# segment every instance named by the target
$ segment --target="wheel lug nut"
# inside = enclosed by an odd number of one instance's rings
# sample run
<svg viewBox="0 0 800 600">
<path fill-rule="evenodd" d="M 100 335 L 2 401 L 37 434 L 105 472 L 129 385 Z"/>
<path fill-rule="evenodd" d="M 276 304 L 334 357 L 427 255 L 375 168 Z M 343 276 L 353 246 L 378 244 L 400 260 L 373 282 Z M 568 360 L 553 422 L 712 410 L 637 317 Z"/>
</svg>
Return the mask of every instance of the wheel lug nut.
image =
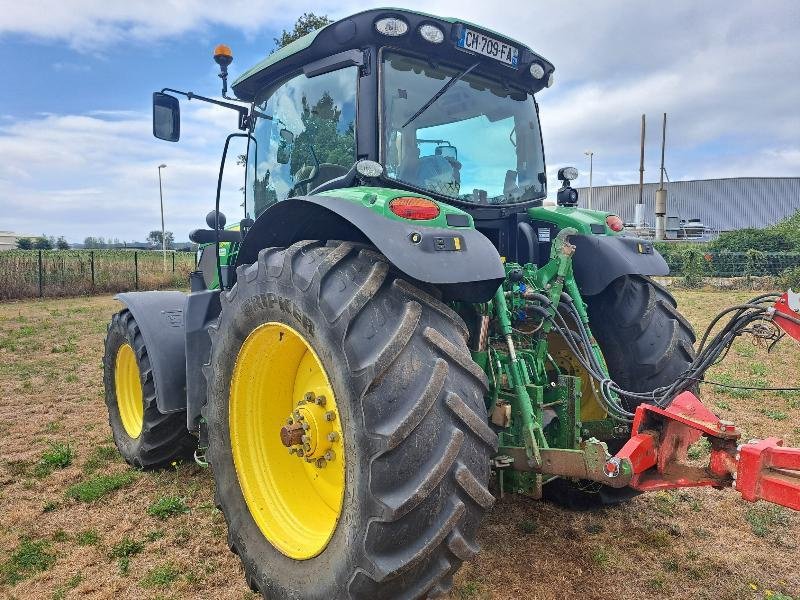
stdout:
<svg viewBox="0 0 800 600">
<path fill-rule="evenodd" d="M 309 403 L 314 402 L 315 397 L 314 393 L 309 391 L 305 393 L 304 397 L 304 401 Z"/>
<path fill-rule="evenodd" d="M 332 411 L 327 411 L 325 414 L 325 419 L 330 422 L 334 421 L 336 417 L 335 413 Z"/>
<path fill-rule="evenodd" d="M 295 422 L 294 421 L 291 417 L 289 418 L 286 420 L 287 425 L 291 425 Z"/>
<path fill-rule="evenodd" d="M 319 458 L 321 459 L 317 459 L 315 464 L 317 468 L 324 468 L 326 465 L 326 460 L 323 458 Z"/>
<path fill-rule="evenodd" d="M 303 419 L 302 418 L 302 416 L 298 410 L 295 410 L 293 413 L 294 419 L 299 420 Z"/>
<path fill-rule="evenodd" d="M 335 456 L 334 452 L 332 450 L 328 450 L 324 455 L 324 459 L 327 461 L 331 461 L 334 460 Z"/>
<path fill-rule="evenodd" d="M 325 406 L 326 402 L 326 399 L 324 395 L 321 395 L 316 398 L 316 404 L 320 406 Z"/>
<path fill-rule="evenodd" d="M 330 432 L 327 437 L 328 441 L 332 442 L 336 442 L 339 438 L 339 436 L 337 432 Z"/>
<path fill-rule="evenodd" d="M 288 451 L 290 455 L 294 455 L 296 451 L 295 448 L 291 447 L 288 450 Z"/>
<path fill-rule="evenodd" d="M 304 445 L 309 444 L 310 440 L 309 436 L 305 435 L 304 434 L 301 438 L 301 440 Z"/>
<path fill-rule="evenodd" d="M 302 425 L 303 430 L 307 430 L 311 427 L 310 426 L 307 422 L 303 422 Z"/>
</svg>

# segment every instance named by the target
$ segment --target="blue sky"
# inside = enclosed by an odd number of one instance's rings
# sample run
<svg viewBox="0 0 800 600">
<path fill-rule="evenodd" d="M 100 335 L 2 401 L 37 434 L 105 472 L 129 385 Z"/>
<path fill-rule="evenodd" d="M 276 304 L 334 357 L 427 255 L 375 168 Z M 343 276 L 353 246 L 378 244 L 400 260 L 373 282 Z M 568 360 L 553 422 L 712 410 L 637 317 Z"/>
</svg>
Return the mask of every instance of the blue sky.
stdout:
<svg viewBox="0 0 800 600">
<path fill-rule="evenodd" d="M 217 68 L 210 56 L 214 45 L 224 41 L 234 49 L 234 76 L 270 52 L 274 36 L 305 10 L 341 17 L 376 3 L 314 0 L 300 4 L 283 0 L 175 3 L 78 0 L 67 2 L 35 0 L 7 5 L 0 13 L 0 52 L 7 60 L 0 104 L 0 229 L 35 234 L 64 235 L 73 242 L 92 235 L 139 241 L 159 225 L 157 165 L 163 162 L 166 227 L 183 240 L 211 207 L 223 137 L 235 128 L 234 114 L 197 103 L 182 103 L 184 120 L 180 144 L 161 143 L 150 135 L 150 100 L 152 91 L 168 86 L 208 95 L 219 94 Z M 672 180 L 711 177 L 800 175 L 800 4 L 791 0 L 643 3 L 637 0 L 577 1 L 538 0 L 517 5 L 513 15 L 488 4 L 471 6 L 457 0 L 409 1 L 404 6 L 481 23 L 527 43 L 556 64 L 556 86 L 539 94 L 551 190 L 557 167 L 574 163 L 582 172 L 578 185 L 588 183 L 585 149 L 595 152 L 594 184 L 637 182 L 639 122 L 642 112 L 648 115 L 646 181 L 657 180 L 661 112 L 668 112 L 667 169 Z M 226 211 L 236 216 L 235 202 Z"/>
</svg>

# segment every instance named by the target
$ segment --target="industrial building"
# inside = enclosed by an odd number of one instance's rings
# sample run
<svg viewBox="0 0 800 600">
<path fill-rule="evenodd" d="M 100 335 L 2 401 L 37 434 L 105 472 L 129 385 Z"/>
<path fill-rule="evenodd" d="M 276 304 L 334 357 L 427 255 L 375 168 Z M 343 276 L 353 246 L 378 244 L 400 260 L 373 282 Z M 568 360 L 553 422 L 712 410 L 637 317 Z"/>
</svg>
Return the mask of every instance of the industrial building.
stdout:
<svg viewBox="0 0 800 600">
<path fill-rule="evenodd" d="M 771 225 L 792 215 L 800 209 L 800 177 L 741 177 L 735 178 L 664 182 L 667 193 L 667 214 L 666 239 L 708 239 L 722 232 L 751 227 L 760 228 Z M 639 199 L 639 184 L 593 186 L 591 196 L 591 208 L 612 212 L 620 216 L 626 224 L 635 225 L 635 206 Z M 642 192 L 644 233 L 652 232 L 655 225 L 654 204 L 659 183 L 646 183 Z M 578 189 L 580 206 L 590 208 L 588 187 Z"/>
</svg>

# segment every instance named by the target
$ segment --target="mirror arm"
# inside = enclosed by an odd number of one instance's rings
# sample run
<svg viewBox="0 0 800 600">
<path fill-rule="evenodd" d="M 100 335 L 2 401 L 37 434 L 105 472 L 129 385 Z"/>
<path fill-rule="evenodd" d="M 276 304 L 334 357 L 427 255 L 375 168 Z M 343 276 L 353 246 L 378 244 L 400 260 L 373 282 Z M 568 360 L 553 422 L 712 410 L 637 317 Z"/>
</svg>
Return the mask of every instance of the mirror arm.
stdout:
<svg viewBox="0 0 800 600">
<path fill-rule="evenodd" d="M 195 99 L 213 104 L 234 110 L 239 113 L 239 129 L 245 131 L 250 128 L 251 122 L 251 116 L 248 108 L 234 104 L 198 95 L 192 92 L 186 92 L 170 88 L 162 88 L 161 93 L 171 92 L 185 96 L 190 101 Z M 271 120 L 272 117 L 259 112 L 258 117 Z"/>
</svg>

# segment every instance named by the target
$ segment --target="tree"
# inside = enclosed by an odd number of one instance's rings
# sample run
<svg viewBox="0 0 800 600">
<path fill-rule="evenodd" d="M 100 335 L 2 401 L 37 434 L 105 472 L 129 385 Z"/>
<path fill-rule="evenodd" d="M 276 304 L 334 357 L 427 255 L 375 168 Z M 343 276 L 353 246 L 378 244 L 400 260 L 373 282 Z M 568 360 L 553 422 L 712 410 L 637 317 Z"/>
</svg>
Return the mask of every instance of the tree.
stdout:
<svg viewBox="0 0 800 600">
<path fill-rule="evenodd" d="M 153 230 L 148 234 L 147 241 L 150 244 L 158 248 L 162 248 L 162 232 L 159 230 Z M 167 249 L 172 249 L 174 242 L 174 237 L 172 232 L 166 230 L 165 234 L 166 246 Z"/>
<path fill-rule="evenodd" d="M 43 235 L 36 238 L 33 243 L 33 247 L 36 249 L 49 250 L 53 248 L 53 242 L 47 236 Z"/>
<path fill-rule="evenodd" d="M 355 138 L 354 133 L 354 123 L 350 123 L 340 133 L 339 126 L 342 112 L 340 108 L 336 106 L 333 99 L 326 90 L 312 108 L 305 94 L 301 99 L 302 105 L 301 119 L 305 130 L 296 137 L 291 156 L 291 171 L 294 175 L 299 172 L 301 168 L 313 166 L 315 162 L 311 149 L 312 143 L 314 152 L 320 162 L 331 163 L 349 168 L 353 164 Z"/>
<path fill-rule="evenodd" d="M 64 236 L 59 236 L 56 241 L 56 248 L 59 250 L 66 250 L 70 249 L 70 244 L 65 240 Z"/>
<path fill-rule="evenodd" d="M 26 237 L 16 239 L 16 244 L 18 249 L 27 250 L 33 249 L 33 241 L 27 237 Z"/>
<path fill-rule="evenodd" d="M 274 38 L 275 46 L 273 52 L 302 37 L 334 22 L 327 15 L 317 15 L 313 12 L 303 13 L 298 19 L 291 31 L 283 30 L 278 38 Z"/>
</svg>

